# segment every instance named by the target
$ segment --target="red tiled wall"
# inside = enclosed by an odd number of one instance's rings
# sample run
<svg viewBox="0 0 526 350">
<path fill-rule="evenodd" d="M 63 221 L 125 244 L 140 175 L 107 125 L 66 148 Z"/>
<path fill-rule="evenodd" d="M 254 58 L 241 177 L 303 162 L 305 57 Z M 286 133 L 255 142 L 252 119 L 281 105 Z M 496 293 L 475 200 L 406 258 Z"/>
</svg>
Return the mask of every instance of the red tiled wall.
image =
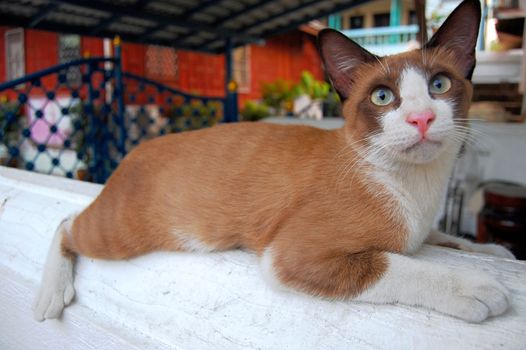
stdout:
<svg viewBox="0 0 526 350">
<path fill-rule="evenodd" d="M 321 65 L 321 61 L 316 48 L 314 37 L 300 32 L 295 32 L 278 36 L 268 39 L 263 46 L 256 45 L 252 45 L 250 49 L 251 61 L 251 87 L 249 93 L 240 93 L 239 98 L 241 107 L 248 100 L 261 98 L 261 87 L 262 83 L 271 82 L 281 78 L 295 83 L 299 81 L 301 74 L 304 70 L 310 71 L 316 79 L 323 80 L 324 75 Z"/>
<path fill-rule="evenodd" d="M 26 29 L 24 32 L 25 56 L 25 73 L 29 74 L 58 64 L 58 33 Z M 81 54 L 89 52 L 90 56 L 103 56 L 103 48 L 102 39 L 83 37 L 81 43 Z M 6 71 L 5 62 L 6 58 L 5 51 L 5 31 L 12 29 L 8 27 L 0 27 L 0 78 L 4 81 L 6 77 Z M 47 85 L 53 83 L 52 81 L 47 81 Z"/>
<path fill-rule="evenodd" d="M 209 96 L 224 96 L 225 92 L 224 84 L 225 76 L 225 62 L 224 55 L 215 55 L 198 53 L 186 51 L 178 51 L 179 84 L 178 88 L 186 92 Z"/>
<path fill-rule="evenodd" d="M 55 33 L 43 31 L 31 30 L 24 30 L 25 58 L 25 73 L 29 74 L 58 64 L 58 35 Z M 54 87 L 56 83 L 54 76 L 43 78 L 42 82 L 45 87 L 50 88 Z"/>
<path fill-rule="evenodd" d="M 250 92 L 239 94 L 240 106 L 250 99 L 261 99 L 261 83 L 270 82 L 280 78 L 294 82 L 298 81 L 303 70 L 311 71 L 317 79 L 323 79 L 322 65 L 316 49 L 314 37 L 301 32 L 294 32 L 268 39 L 264 45 L 252 45 L 250 54 L 251 60 L 251 81 Z M 224 96 L 225 62 L 224 55 L 214 55 L 191 52 L 182 50 L 177 52 L 178 56 L 178 81 L 168 81 L 163 82 L 187 92 L 212 96 Z M 58 34 L 49 32 L 33 30 L 25 30 L 25 45 L 26 73 L 34 72 L 58 64 Z M 146 45 L 122 43 L 123 70 L 142 76 L 146 76 Z M 103 40 L 98 38 L 82 37 L 82 54 L 89 52 L 91 57 L 103 55 Z M 4 34 L 9 28 L 0 26 L 0 80 L 5 81 L 5 59 Z M 54 81 L 49 79 L 43 82 L 48 86 L 54 85 Z"/>
<path fill-rule="evenodd" d="M 26 74 L 32 73 L 52 66 L 58 64 L 58 35 L 55 33 L 43 31 L 31 30 L 24 30 L 25 50 Z"/>
<path fill-rule="evenodd" d="M 122 70 L 128 72 L 142 76 L 145 76 L 146 45 L 127 43 L 122 43 Z"/>
<path fill-rule="evenodd" d="M 100 57 L 104 56 L 103 45 L 103 39 L 90 37 L 82 37 L 81 40 L 81 55 L 83 56 L 87 54 L 91 57 Z"/>
<path fill-rule="evenodd" d="M 322 80 L 324 76 L 314 37 L 300 32 L 273 37 L 268 40 L 264 46 L 251 45 L 251 83 L 250 92 L 238 94 L 241 107 L 247 99 L 261 99 L 261 83 L 270 82 L 280 78 L 295 82 L 299 81 L 302 71 L 307 70 L 313 73 L 317 79 Z M 159 77 L 149 77 L 186 92 L 209 96 L 224 96 L 225 62 L 225 55 L 214 55 L 178 50 L 177 55 L 179 72 L 177 82 L 165 80 Z M 145 59 L 146 47 L 132 44 L 123 44 L 123 69 L 145 76 Z"/>
</svg>

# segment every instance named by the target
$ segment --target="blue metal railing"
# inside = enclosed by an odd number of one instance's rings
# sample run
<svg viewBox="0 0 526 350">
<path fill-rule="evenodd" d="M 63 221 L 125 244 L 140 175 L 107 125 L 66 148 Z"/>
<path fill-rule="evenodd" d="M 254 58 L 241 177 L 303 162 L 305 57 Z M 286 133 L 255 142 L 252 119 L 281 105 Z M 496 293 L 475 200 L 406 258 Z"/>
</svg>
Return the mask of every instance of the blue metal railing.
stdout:
<svg viewBox="0 0 526 350">
<path fill-rule="evenodd" d="M 16 87 L 27 82 L 31 82 L 41 78 L 58 72 L 62 72 L 68 69 L 72 66 L 80 66 L 86 64 L 93 64 L 102 63 L 106 62 L 117 63 L 118 59 L 117 58 L 97 57 L 87 58 L 73 60 L 65 63 L 59 64 L 19 78 L 0 84 L 0 93 L 8 89 Z"/>
<path fill-rule="evenodd" d="M 225 117 L 227 100 L 222 97 L 209 97 L 187 94 L 155 81 L 129 73 L 123 72 L 121 68 L 120 47 L 116 45 L 116 58 L 97 57 L 80 59 L 52 67 L 0 85 L 0 164 L 51 174 L 104 183 L 124 156 L 134 147 L 144 140 L 168 133 L 201 128 L 225 121 L 236 121 L 236 116 Z M 73 70 L 80 71 L 80 79 L 71 79 Z"/>
<path fill-rule="evenodd" d="M 141 125 L 140 137 L 149 137 L 166 134 L 172 132 L 178 132 L 212 126 L 224 120 L 225 108 L 225 97 L 205 97 L 184 93 L 155 81 L 130 73 L 123 73 L 123 81 L 126 88 L 125 97 L 128 101 L 128 107 L 136 106 L 138 108 L 128 108 L 126 115 L 128 119 L 124 124 L 128 126 L 128 148 L 137 144 L 140 140 L 133 133 L 133 124 Z M 147 130 L 146 123 L 153 129 L 153 134 Z M 138 98 L 142 96 L 143 103 L 137 105 Z M 159 120 L 154 119 L 154 115 L 164 116 Z"/>
<path fill-rule="evenodd" d="M 359 44 L 366 47 L 371 46 L 394 45 L 407 43 L 412 40 L 416 40 L 419 29 L 418 25 L 405 25 L 403 26 L 379 27 L 373 28 L 355 29 L 342 31 L 344 34 Z"/>
</svg>

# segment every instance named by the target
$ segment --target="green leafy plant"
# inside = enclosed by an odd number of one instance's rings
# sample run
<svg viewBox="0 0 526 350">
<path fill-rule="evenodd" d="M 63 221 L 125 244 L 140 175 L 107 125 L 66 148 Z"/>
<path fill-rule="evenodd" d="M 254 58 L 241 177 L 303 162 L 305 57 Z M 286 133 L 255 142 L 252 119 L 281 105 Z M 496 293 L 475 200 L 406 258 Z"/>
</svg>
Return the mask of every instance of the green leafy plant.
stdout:
<svg viewBox="0 0 526 350">
<path fill-rule="evenodd" d="M 293 87 L 295 97 L 308 96 L 310 101 L 307 105 L 303 105 L 306 101 L 302 99 L 302 102 L 296 101 L 301 107 L 295 106 L 294 112 L 296 116 L 301 117 L 317 115 L 320 113 L 333 116 L 338 115 L 338 107 L 340 103 L 335 93 L 331 91 L 331 85 L 327 82 L 318 80 L 308 71 L 303 71 L 299 83 Z M 324 110 L 320 111 L 321 107 Z"/>
<path fill-rule="evenodd" d="M 9 143 L 10 139 L 16 135 L 13 134 L 18 132 L 20 128 L 19 124 L 21 120 L 22 115 L 21 111 L 22 109 L 17 103 L 11 102 L 0 103 L 0 129 L 2 133 L 2 137 L 0 140 L 4 143 Z M 8 116 L 12 116 L 10 120 L 8 120 Z"/>
<path fill-rule="evenodd" d="M 205 126 L 212 126 L 218 123 L 222 117 L 221 111 L 223 107 L 222 103 L 217 101 L 209 101 L 206 103 L 199 99 L 195 99 L 188 102 L 181 101 L 168 108 L 168 112 L 165 116 L 170 120 L 167 131 L 170 132 L 177 132 L 183 130 L 192 130 L 201 128 Z"/>
<path fill-rule="evenodd" d="M 293 84 L 289 81 L 281 79 L 277 79 L 276 81 L 270 83 L 266 83 L 262 84 L 262 94 L 263 102 L 272 109 L 278 115 L 284 115 L 286 111 L 291 109 L 292 101 L 294 99 L 295 95 L 293 87 Z"/>
<path fill-rule="evenodd" d="M 5 161 L 9 158 L 8 153 L 9 147 L 16 146 L 20 140 L 23 127 L 22 123 L 24 122 L 22 113 L 23 109 L 17 102 L 9 102 L 4 99 L 0 104 L 0 144 L 2 149 L 3 157 L 7 157 Z M 10 166 L 15 166 L 18 160 L 13 158 L 9 160 Z"/>
<path fill-rule="evenodd" d="M 294 95 L 297 96 L 304 94 L 308 95 L 311 99 L 316 100 L 325 99 L 329 95 L 330 89 L 330 84 L 324 81 L 320 81 L 316 80 L 312 74 L 312 73 L 303 70 L 300 80 L 298 84 L 294 86 Z"/>
<path fill-rule="evenodd" d="M 255 101 L 246 101 L 244 108 L 240 111 L 244 121 L 257 121 L 267 117 L 271 114 L 268 106 L 264 103 L 259 103 Z"/>
</svg>

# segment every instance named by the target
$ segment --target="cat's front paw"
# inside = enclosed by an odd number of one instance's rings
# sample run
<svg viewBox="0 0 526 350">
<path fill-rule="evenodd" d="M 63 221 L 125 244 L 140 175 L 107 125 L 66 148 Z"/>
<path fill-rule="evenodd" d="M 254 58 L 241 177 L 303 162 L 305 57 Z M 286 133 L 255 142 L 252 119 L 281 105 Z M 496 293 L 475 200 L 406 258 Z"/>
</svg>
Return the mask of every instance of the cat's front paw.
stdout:
<svg viewBox="0 0 526 350">
<path fill-rule="evenodd" d="M 477 252 L 491 255 L 503 258 L 511 259 L 515 260 L 516 259 L 512 252 L 508 250 L 508 249 L 501 245 L 495 244 L 478 244 L 474 243 L 469 246 L 469 251 L 473 252 Z"/>
<path fill-rule="evenodd" d="M 508 309 L 510 302 L 510 293 L 503 285 L 491 277 L 475 273 L 467 273 L 462 273 L 454 274 L 448 282 L 449 287 L 447 292 L 444 294 L 445 298 L 442 311 L 453 316 L 460 318 L 469 322 L 480 322 L 491 316 L 499 315 L 503 313 Z"/>
</svg>

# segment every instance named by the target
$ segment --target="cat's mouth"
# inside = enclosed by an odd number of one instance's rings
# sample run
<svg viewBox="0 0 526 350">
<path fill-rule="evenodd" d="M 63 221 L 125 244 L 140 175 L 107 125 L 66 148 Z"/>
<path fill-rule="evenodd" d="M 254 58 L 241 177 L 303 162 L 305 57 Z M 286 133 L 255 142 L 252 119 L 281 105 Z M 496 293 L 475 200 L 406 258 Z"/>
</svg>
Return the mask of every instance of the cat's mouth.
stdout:
<svg viewBox="0 0 526 350">
<path fill-rule="evenodd" d="M 422 138 L 403 150 L 404 153 L 409 153 L 419 148 L 424 148 L 422 147 L 429 148 L 439 148 L 444 144 L 440 141 L 436 141 L 430 140 L 426 138 Z"/>
<path fill-rule="evenodd" d="M 443 142 L 426 139 L 422 139 L 415 142 L 409 146 L 402 150 L 401 154 L 403 158 L 412 163 L 422 164 L 432 161 L 438 157 L 441 153 Z"/>
</svg>

